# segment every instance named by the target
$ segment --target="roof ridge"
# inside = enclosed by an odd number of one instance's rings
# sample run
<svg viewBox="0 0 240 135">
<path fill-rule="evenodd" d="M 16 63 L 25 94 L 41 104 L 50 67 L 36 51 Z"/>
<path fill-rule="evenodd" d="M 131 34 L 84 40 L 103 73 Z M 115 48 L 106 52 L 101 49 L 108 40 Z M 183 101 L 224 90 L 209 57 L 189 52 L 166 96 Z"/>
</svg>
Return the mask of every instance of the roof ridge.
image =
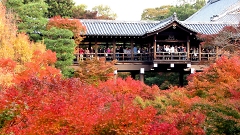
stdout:
<svg viewBox="0 0 240 135">
<path fill-rule="evenodd" d="M 210 22 L 204 22 L 190 21 L 182 21 L 182 23 L 187 24 L 220 24 L 233 25 L 238 24 L 240 23 L 235 23 L 229 22 L 225 23 L 227 22 L 218 22 L 214 21 Z"/>
<path fill-rule="evenodd" d="M 105 23 L 158 23 L 161 21 L 155 21 L 145 20 L 133 21 L 119 20 L 108 20 L 94 19 L 79 19 L 80 21 L 85 22 L 90 22 Z"/>
<path fill-rule="evenodd" d="M 181 21 L 177 19 L 177 15 L 174 11 L 174 14 L 171 16 L 167 18 L 162 21 L 161 21 L 155 26 L 154 26 L 150 29 L 146 31 L 146 33 L 150 33 L 158 30 L 162 28 L 162 27 L 166 27 L 165 26 L 170 24 L 174 22 L 175 21 L 184 27 L 185 27 L 190 30 L 196 32 L 196 31 L 186 26 L 186 24 Z"/>
</svg>

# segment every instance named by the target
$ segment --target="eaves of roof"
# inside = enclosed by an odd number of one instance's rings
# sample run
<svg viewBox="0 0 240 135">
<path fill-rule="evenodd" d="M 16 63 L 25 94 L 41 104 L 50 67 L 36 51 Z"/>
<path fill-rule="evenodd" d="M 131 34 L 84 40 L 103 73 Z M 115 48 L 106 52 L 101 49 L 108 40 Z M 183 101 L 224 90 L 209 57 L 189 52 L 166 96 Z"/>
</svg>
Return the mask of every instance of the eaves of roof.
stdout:
<svg viewBox="0 0 240 135">
<path fill-rule="evenodd" d="M 79 20 L 81 21 L 83 25 L 85 25 L 87 29 L 86 36 L 139 36 L 150 35 L 155 32 L 163 30 L 170 25 L 170 24 L 175 22 L 182 26 L 185 29 L 195 33 L 208 34 L 216 34 L 220 31 L 226 26 L 232 26 L 237 27 L 239 23 L 213 22 L 196 22 L 180 21 L 173 17 L 160 21 L 137 21 L 131 22 L 127 21 L 107 20 Z"/>
<path fill-rule="evenodd" d="M 80 20 L 85 27 L 86 25 L 87 30 L 86 35 L 93 36 L 141 36 L 145 34 L 147 30 L 153 27 L 158 24 L 159 21 L 127 21 L 109 20 L 87 20 L 82 19 Z"/>
<path fill-rule="evenodd" d="M 223 23 L 215 22 L 206 22 L 208 23 L 204 22 L 185 22 L 187 21 L 184 22 L 187 27 L 193 29 L 198 33 L 211 35 L 212 34 L 216 34 L 221 31 L 224 27 L 229 26 L 238 27 L 238 23 L 225 23 L 221 22 Z"/>
</svg>

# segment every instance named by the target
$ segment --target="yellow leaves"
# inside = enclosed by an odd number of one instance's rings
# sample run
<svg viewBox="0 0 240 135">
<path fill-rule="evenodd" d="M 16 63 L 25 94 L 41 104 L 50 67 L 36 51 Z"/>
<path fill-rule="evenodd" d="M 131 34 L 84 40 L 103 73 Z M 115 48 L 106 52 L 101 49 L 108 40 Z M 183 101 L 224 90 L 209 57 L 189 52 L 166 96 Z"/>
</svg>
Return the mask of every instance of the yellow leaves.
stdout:
<svg viewBox="0 0 240 135">
<path fill-rule="evenodd" d="M 10 59 L 16 62 L 16 64 L 17 64 L 12 72 L 7 72 L 3 73 L 5 69 L 0 69 L 0 84 L 8 85 L 11 84 L 12 79 L 15 73 L 16 74 L 17 74 L 21 72 L 25 69 L 26 65 L 25 64 L 31 61 L 33 57 L 33 53 L 37 50 L 40 50 L 41 52 L 45 52 L 46 48 L 44 44 L 42 43 L 34 43 L 30 41 L 28 36 L 26 34 L 17 32 L 17 29 L 13 15 L 7 13 L 5 7 L 0 2 L 0 59 Z"/>
<path fill-rule="evenodd" d="M 12 84 L 13 74 L 8 72 L 6 74 L 5 69 L 4 71 L 1 67 L 0 70 L 0 85 L 3 86 L 10 86 Z"/>
<path fill-rule="evenodd" d="M 29 43 L 28 37 L 26 35 L 22 34 L 18 34 L 18 35 L 15 40 L 14 43 L 13 47 L 14 46 L 15 55 L 14 59 L 20 63 L 18 64 L 22 64 L 26 62 L 29 62 L 32 57 L 33 51 L 31 47 L 31 43 Z"/>
<path fill-rule="evenodd" d="M 32 44 L 32 48 L 35 52 L 35 50 L 39 50 L 41 52 L 45 52 L 46 51 L 46 47 L 43 42 L 37 42 L 36 44 L 35 42 L 33 46 Z"/>
</svg>

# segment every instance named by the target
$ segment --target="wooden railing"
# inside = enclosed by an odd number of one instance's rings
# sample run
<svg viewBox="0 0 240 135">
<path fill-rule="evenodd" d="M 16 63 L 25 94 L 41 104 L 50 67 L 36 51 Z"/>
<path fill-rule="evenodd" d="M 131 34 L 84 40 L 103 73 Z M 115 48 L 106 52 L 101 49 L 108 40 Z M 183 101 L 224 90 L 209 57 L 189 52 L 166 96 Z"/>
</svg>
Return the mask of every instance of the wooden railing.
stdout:
<svg viewBox="0 0 240 135">
<path fill-rule="evenodd" d="M 153 54 L 151 53 L 141 53 L 133 54 L 133 57 L 132 54 L 122 53 L 117 53 L 116 52 L 115 57 L 113 53 L 97 53 L 97 57 L 101 58 L 105 58 L 107 62 L 108 61 L 112 61 L 114 58 L 119 61 L 152 61 L 153 59 Z M 94 53 L 90 53 L 88 54 L 75 54 L 76 58 L 75 57 L 74 63 L 78 63 L 80 61 L 87 60 L 85 59 L 90 59 L 96 56 L 96 54 Z"/>
<path fill-rule="evenodd" d="M 155 60 L 164 61 L 185 61 L 187 60 L 194 61 L 211 60 L 216 59 L 216 53 L 201 53 L 201 55 L 199 58 L 199 53 L 189 53 L 189 59 L 186 52 L 176 52 L 172 53 L 166 52 L 157 52 L 156 54 L 156 58 Z M 97 52 L 97 57 L 101 58 L 101 57 L 106 59 L 106 61 L 112 61 L 114 58 L 120 62 L 123 61 L 138 61 L 145 62 L 145 61 L 149 62 L 153 61 L 153 53 L 141 53 L 133 54 L 121 53 L 117 53 L 116 52 L 115 57 L 113 53 L 98 53 Z M 74 63 L 79 63 L 77 62 L 81 61 L 88 59 L 91 59 L 95 57 L 96 55 L 95 53 L 90 53 L 88 54 L 75 54 L 76 58 L 74 59 Z"/>
<path fill-rule="evenodd" d="M 216 58 L 217 54 L 215 53 L 201 53 L 200 57 L 199 58 L 199 53 L 190 53 L 189 56 L 190 56 L 190 60 L 193 61 L 202 61 L 211 60 L 215 60 L 217 57 Z"/>
<path fill-rule="evenodd" d="M 156 55 L 156 59 L 159 60 L 165 60 L 163 61 L 168 60 L 179 60 L 177 61 L 183 60 L 187 60 L 187 53 L 183 52 L 176 52 L 172 53 L 168 52 L 157 52 Z"/>
</svg>

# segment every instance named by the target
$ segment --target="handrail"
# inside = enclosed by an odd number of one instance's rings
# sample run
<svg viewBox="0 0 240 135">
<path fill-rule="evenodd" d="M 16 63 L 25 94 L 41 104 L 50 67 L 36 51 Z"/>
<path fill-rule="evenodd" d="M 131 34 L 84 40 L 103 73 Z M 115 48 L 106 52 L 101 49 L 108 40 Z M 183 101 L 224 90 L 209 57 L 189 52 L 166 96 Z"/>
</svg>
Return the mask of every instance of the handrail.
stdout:
<svg viewBox="0 0 240 135">
<path fill-rule="evenodd" d="M 130 54 L 128 53 L 115 53 L 115 59 L 119 61 L 149 61 L 153 60 L 153 53 L 139 53 L 133 54 L 133 57 L 131 53 Z M 85 54 L 75 54 L 77 62 L 78 60 L 80 61 L 85 60 L 89 58 L 90 59 L 96 56 L 96 54 L 94 53 L 89 53 Z M 108 62 L 109 61 L 114 59 L 114 53 L 97 53 L 97 57 L 101 58 L 105 58 Z"/>
<path fill-rule="evenodd" d="M 187 60 L 187 53 L 185 52 L 156 52 L 156 59 L 159 60 Z"/>
<path fill-rule="evenodd" d="M 95 57 L 96 56 L 100 58 L 105 58 L 107 62 L 108 61 L 112 61 L 114 58 L 120 62 L 123 61 L 140 61 L 142 62 L 147 61 L 149 62 L 154 60 L 153 53 L 137 53 L 133 54 L 129 53 L 115 53 L 115 55 L 114 57 L 114 53 L 92 53 L 82 54 L 76 53 L 75 55 L 76 57 L 74 61 L 74 63 L 79 63 L 77 62 L 82 61 L 87 59 L 91 59 Z M 217 54 L 215 53 L 189 53 L 189 58 L 186 57 L 188 57 L 187 52 L 175 52 L 169 53 L 171 52 L 156 52 L 156 58 L 155 60 L 162 61 L 183 61 L 187 60 L 194 61 L 211 60 L 216 59 Z M 200 54 L 201 56 L 198 55 Z"/>
</svg>

